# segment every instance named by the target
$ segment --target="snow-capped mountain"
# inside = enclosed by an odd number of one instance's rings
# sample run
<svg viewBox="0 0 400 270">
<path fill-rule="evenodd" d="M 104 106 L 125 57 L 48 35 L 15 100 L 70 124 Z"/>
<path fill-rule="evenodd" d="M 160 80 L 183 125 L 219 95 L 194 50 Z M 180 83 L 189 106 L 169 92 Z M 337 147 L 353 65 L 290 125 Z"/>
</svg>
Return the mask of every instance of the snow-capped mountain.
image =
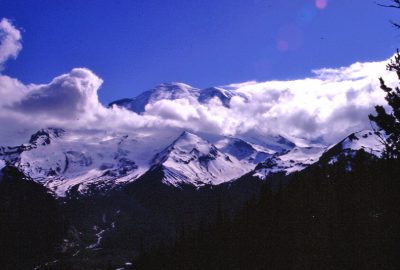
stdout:
<svg viewBox="0 0 400 270">
<path fill-rule="evenodd" d="M 212 88 L 207 88 L 199 91 L 198 101 L 201 103 L 208 103 L 211 99 L 215 98 L 219 99 L 224 106 L 229 108 L 230 106 L 230 102 L 232 97 L 233 97 L 239 94 L 236 92 L 218 87 L 210 87 Z"/>
<path fill-rule="evenodd" d="M 19 146 L 7 147 L 0 147 L 0 159 L 2 163 L 16 166 L 33 179 L 49 188 L 58 196 L 62 197 L 74 192 L 81 194 L 89 194 L 95 191 L 105 191 L 131 182 L 137 179 L 150 169 L 156 166 L 162 166 L 165 176 L 161 181 L 166 184 L 176 186 L 183 184 L 197 186 L 219 184 L 237 178 L 253 169 L 258 163 L 276 151 L 258 146 L 251 145 L 239 139 L 222 137 L 216 141 L 216 145 L 192 133 L 184 132 L 179 136 L 169 135 L 162 136 L 135 134 L 121 134 L 93 131 L 66 131 L 61 129 L 49 128 L 34 133 L 27 143 Z"/>
<path fill-rule="evenodd" d="M 282 172 L 286 174 L 289 174 L 296 171 L 300 171 L 304 169 L 310 165 L 318 161 L 319 159 L 326 150 L 326 148 L 318 146 L 300 147 L 297 146 L 292 149 L 280 154 L 278 153 L 268 158 L 263 162 L 258 165 L 253 175 L 263 179 L 264 179 L 271 174 L 278 173 Z"/>
<path fill-rule="evenodd" d="M 357 150 L 363 150 L 367 153 L 373 156 L 377 157 L 381 157 L 383 152 L 384 146 L 379 140 L 377 136 L 374 131 L 370 130 L 364 130 L 359 132 L 353 133 L 341 141 L 339 143 L 328 148 L 323 157 L 327 162 L 332 163 L 336 162 L 339 156 L 342 155 L 353 157 Z"/>
<path fill-rule="evenodd" d="M 183 83 L 164 83 L 155 87 L 154 89 L 148 90 L 141 94 L 135 97 L 130 99 L 128 98 L 115 101 L 110 103 L 109 106 L 116 105 L 138 113 L 143 113 L 145 110 L 145 105 L 152 104 L 160 100 L 172 100 L 184 98 L 197 98 L 199 93 L 199 89 L 195 88 Z"/>
<path fill-rule="evenodd" d="M 226 137 L 216 142 L 216 146 L 222 151 L 236 158 L 237 160 L 252 164 L 257 164 L 263 161 L 268 157 L 272 155 L 276 152 L 273 148 L 268 148 L 250 143 L 242 139 L 230 137 Z"/>
<path fill-rule="evenodd" d="M 206 185 L 216 185 L 226 182 L 233 181 L 250 172 L 259 179 L 265 179 L 268 175 L 281 172 L 287 174 L 302 170 L 323 158 L 335 163 L 339 154 L 351 155 L 361 149 L 373 155 L 380 156 L 382 146 L 372 131 L 363 131 L 352 134 L 334 146 L 328 147 L 318 144 L 293 143 L 281 136 L 270 136 L 258 144 L 239 138 L 219 136 L 210 141 L 198 135 L 186 131 L 181 134 L 161 136 L 137 134 L 117 134 L 109 132 L 87 131 L 66 131 L 61 129 L 50 128 L 39 131 L 32 135 L 25 145 L 0 147 L 0 166 L 13 165 L 19 168 L 28 176 L 52 190 L 56 196 L 63 197 L 72 194 L 89 194 L 99 191 L 103 192 L 137 180 L 148 171 L 159 167 L 163 172 L 163 179 L 159 179 L 162 183 L 176 187 L 187 185 L 198 187 Z"/>
<path fill-rule="evenodd" d="M 164 177 L 158 180 L 164 184 L 176 187 L 190 185 L 196 187 L 219 184 L 233 181 L 248 173 L 264 180 L 268 175 L 281 172 L 287 174 L 304 169 L 324 157 L 329 156 L 329 162 L 334 162 L 339 154 L 351 155 L 354 151 L 362 149 L 371 154 L 378 156 L 383 148 L 372 131 L 364 131 L 353 134 L 336 145 L 329 147 L 321 143 L 313 143 L 303 139 L 277 135 L 264 136 L 240 135 L 233 137 L 203 133 L 195 133 L 182 130 L 171 131 L 167 134 L 153 133 L 119 133 L 111 131 L 75 130 L 66 130 L 58 128 L 47 128 L 27 136 L 26 143 L 18 146 L 0 146 L 0 167 L 11 165 L 17 167 L 34 180 L 50 189 L 58 196 L 63 197 L 72 194 L 88 194 L 99 191 L 104 192 L 140 179 L 145 173 L 155 169 L 161 169 Z M 214 87 L 201 90 L 182 83 L 164 83 L 134 98 L 115 101 L 109 106 L 119 106 L 138 113 L 144 113 L 147 106 L 162 100 L 186 99 L 191 103 L 195 102 L 212 106 L 211 101 L 215 99 L 228 108 L 232 98 L 242 94 L 232 90 Z"/>
<path fill-rule="evenodd" d="M 203 89 L 194 88 L 184 83 L 164 83 L 157 86 L 153 89 L 147 91 L 133 98 L 127 98 L 118 100 L 110 103 L 109 106 L 119 106 L 138 113 L 144 113 L 146 105 L 155 103 L 161 100 L 167 100 L 186 99 L 198 102 L 202 104 L 207 103 L 214 98 L 219 100 L 225 107 L 229 107 L 231 98 L 237 95 L 243 95 L 234 91 L 225 89 L 218 87 L 214 87 Z"/>
<path fill-rule="evenodd" d="M 319 145 L 301 146 L 296 146 L 292 149 L 280 154 L 278 153 L 273 155 L 258 165 L 253 175 L 262 179 L 264 179 L 271 174 L 280 173 L 290 174 L 296 171 L 300 171 L 317 162 L 323 160 L 331 164 L 337 162 L 339 155 L 352 156 L 361 149 L 370 154 L 377 157 L 381 157 L 383 146 L 379 141 L 373 131 L 369 130 L 364 130 L 359 132 L 353 133 L 341 141 L 337 144 L 327 147 Z"/>
<path fill-rule="evenodd" d="M 41 183 L 49 188 L 59 196 L 66 196 L 73 188 L 83 194 L 93 188 L 100 190 L 110 188 L 120 183 L 132 181 L 148 170 L 150 161 L 155 154 L 162 149 L 164 140 L 169 140 L 169 138 L 158 139 L 153 137 L 130 134 L 126 135 L 98 132 L 90 132 L 86 131 L 78 132 L 65 131 L 60 129 L 48 128 L 33 134 L 28 143 L 15 147 L 0 147 L 0 158 L 8 164 L 14 165 L 36 181 Z M 148 149 L 147 145 L 152 145 L 152 149 Z"/>
<path fill-rule="evenodd" d="M 241 161 L 232 155 L 234 152 L 233 147 L 235 147 L 237 153 L 243 153 L 248 151 L 247 145 L 237 145 L 230 148 L 231 153 L 226 153 L 222 152 L 213 144 L 205 140 L 194 134 L 187 132 L 183 132 L 171 145 L 157 155 L 153 161 L 155 166 L 161 166 L 164 173 L 164 177 L 163 182 L 174 186 L 178 186 L 182 184 L 189 184 L 197 186 L 201 186 L 206 184 L 215 185 L 237 178 L 251 170 L 254 165 L 253 160 Z M 253 155 L 257 155 L 255 150 L 253 150 Z"/>
</svg>

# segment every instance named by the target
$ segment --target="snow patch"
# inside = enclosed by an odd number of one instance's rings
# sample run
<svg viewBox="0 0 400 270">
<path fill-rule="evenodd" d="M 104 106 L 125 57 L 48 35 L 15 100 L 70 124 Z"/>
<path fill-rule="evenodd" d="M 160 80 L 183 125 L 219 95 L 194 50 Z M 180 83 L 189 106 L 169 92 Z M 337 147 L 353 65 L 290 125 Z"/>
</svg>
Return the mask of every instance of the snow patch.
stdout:
<svg viewBox="0 0 400 270">
<path fill-rule="evenodd" d="M 299 147 L 297 146 L 283 154 L 276 154 L 269 158 L 259 166 L 261 167 L 255 171 L 253 175 L 254 176 L 264 180 L 266 179 L 268 175 L 281 172 L 285 173 L 287 175 L 297 171 L 300 171 L 311 165 L 318 161 L 327 148 L 323 147 Z"/>
<path fill-rule="evenodd" d="M 2 170 L 6 165 L 5 161 L 4 160 L 0 160 L 0 170 Z"/>
</svg>

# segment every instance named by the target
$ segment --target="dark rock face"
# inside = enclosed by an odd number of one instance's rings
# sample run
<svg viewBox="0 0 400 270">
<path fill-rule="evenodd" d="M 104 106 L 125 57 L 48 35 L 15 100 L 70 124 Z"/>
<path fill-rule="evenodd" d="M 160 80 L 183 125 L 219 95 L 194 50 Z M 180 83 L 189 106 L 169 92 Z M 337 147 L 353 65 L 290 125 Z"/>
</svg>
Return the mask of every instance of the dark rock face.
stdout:
<svg viewBox="0 0 400 270">
<path fill-rule="evenodd" d="M 63 129 L 53 128 L 47 128 L 49 129 L 44 129 L 40 130 L 31 136 L 29 143 L 36 146 L 41 145 L 47 145 L 51 143 L 51 137 L 59 137 L 65 132 Z"/>
</svg>

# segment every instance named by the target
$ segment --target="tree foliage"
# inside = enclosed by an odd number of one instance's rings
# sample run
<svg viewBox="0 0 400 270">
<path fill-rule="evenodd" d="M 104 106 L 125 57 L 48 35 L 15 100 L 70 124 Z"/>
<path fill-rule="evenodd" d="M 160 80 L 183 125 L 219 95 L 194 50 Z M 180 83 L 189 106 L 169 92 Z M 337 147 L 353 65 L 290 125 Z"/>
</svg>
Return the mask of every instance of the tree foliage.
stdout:
<svg viewBox="0 0 400 270">
<path fill-rule="evenodd" d="M 380 78 L 381 89 L 387 94 L 385 98 L 390 108 L 389 112 L 382 106 L 379 105 L 375 107 L 376 115 L 369 115 L 369 119 L 377 125 L 380 136 L 382 142 L 385 146 L 384 154 L 386 158 L 393 159 L 398 159 L 400 156 L 400 89 L 398 86 L 394 88 L 387 86 L 383 78 Z M 395 56 L 386 67 L 390 71 L 396 72 L 396 73 L 400 81 L 400 54 L 398 50 Z M 382 136 L 382 130 L 384 133 Z"/>
</svg>

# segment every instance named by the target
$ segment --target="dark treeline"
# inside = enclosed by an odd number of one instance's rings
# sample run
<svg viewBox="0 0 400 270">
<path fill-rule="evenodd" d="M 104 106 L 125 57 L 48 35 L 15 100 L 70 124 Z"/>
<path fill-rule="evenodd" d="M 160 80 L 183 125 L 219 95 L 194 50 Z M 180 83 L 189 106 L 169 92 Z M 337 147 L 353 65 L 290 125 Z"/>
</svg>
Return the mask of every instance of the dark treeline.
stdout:
<svg viewBox="0 0 400 270">
<path fill-rule="evenodd" d="M 177 236 L 186 230 L 191 230 L 201 224 L 214 224 L 218 211 L 231 216 L 239 211 L 247 200 L 259 192 L 262 184 L 259 179 L 252 178 L 240 179 L 232 183 L 203 187 L 198 189 L 191 186 L 186 186 L 179 188 L 163 184 L 160 180 L 164 177 L 161 170 L 152 170 L 138 180 L 120 189 L 111 191 L 106 194 L 68 200 L 62 207 L 64 214 L 72 226 L 67 237 L 74 246 L 66 252 L 57 257 L 58 262 L 40 269 L 63 269 L 67 270 L 94 269 L 114 269 L 121 268 L 125 262 L 137 257 L 141 250 L 147 250 L 161 242 L 168 244 L 173 243 Z M 101 245 L 98 250 L 85 248 L 96 241 L 93 231 L 94 223 L 107 231 L 102 236 Z M 124 266 L 126 270 L 131 268 Z"/>
<path fill-rule="evenodd" d="M 66 233 L 68 225 L 56 200 L 48 192 L 46 188 L 28 178 L 17 169 L 9 166 L 4 168 L 0 173 L 0 269 L 5 269 L 9 270 L 18 269 L 18 270 L 33 269 L 44 261 L 49 261 L 55 254 L 59 248 Z"/>
<path fill-rule="evenodd" d="M 399 235 L 400 229 L 400 184 L 399 179 L 400 165 L 398 160 L 379 160 L 373 159 L 363 151 L 359 151 L 354 158 L 341 157 L 338 162 L 332 165 L 320 163 L 305 170 L 290 176 L 290 183 L 285 188 L 281 185 L 272 192 L 267 182 L 264 186 L 259 197 L 250 201 L 233 219 L 219 210 L 216 223 L 205 226 L 199 223 L 198 228 L 189 232 L 183 229 L 175 244 L 167 247 L 163 245 L 143 252 L 134 269 L 354 269 L 396 269 L 400 246 Z"/>
</svg>

